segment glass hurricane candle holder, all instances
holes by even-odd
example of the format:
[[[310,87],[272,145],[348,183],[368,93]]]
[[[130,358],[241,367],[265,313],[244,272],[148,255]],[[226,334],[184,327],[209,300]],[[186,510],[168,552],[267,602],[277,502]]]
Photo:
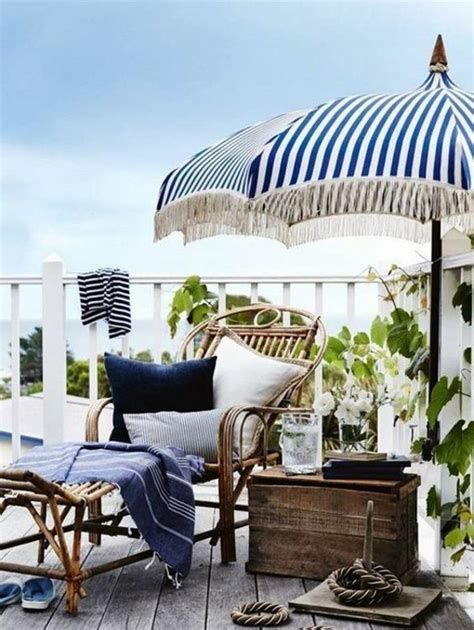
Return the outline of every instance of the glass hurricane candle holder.
[[[321,468],[322,455],[321,448],[321,422],[319,416],[313,413],[307,412],[308,413],[287,413],[283,415],[280,442],[282,453],[283,464],[286,474],[292,475],[303,474],[310,474],[314,473]]]

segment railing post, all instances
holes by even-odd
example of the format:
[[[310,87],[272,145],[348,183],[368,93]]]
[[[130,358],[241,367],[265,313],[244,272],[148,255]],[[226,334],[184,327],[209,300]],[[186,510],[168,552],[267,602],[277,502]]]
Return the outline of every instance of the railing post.
[[[153,336],[152,349],[154,361],[157,363],[161,363],[162,359],[161,355],[162,353],[161,343],[162,331],[162,287],[161,283],[153,283]]]
[[[353,329],[355,324],[355,283],[349,282],[347,285],[347,324],[351,330]]]
[[[63,260],[58,256],[54,254],[47,257],[43,262],[43,318],[43,393],[44,397],[43,406],[43,438],[45,444],[64,441],[64,428],[66,405],[66,353],[65,330],[65,305],[63,279]]]
[[[12,461],[16,460],[21,455],[21,437],[20,414],[20,398],[21,394],[20,383],[20,289],[19,284],[12,284],[11,287],[11,384],[11,398],[12,420],[11,432],[12,434]]]

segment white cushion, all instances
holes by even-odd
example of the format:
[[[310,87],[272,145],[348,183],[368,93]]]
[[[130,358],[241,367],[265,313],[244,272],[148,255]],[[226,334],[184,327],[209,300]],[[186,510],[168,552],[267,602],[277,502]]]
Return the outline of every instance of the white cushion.
[[[218,344],[213,351],[217,358],[213,379],[214,395],[214,406],[222,409],[234,406],[264,406],[279,403],[287,390],[294,380],[302,377],[308,369],[308,362],[302,361],[270,358],[250,348],[231,329],[223,328],[216,340]],[[245,421],[242,439],[243,455],[246,456],[252,449],[254,436],[258,421],[257,416],[251,416]],[[240,448],[240,422],[236,426],[234,437],[234,447],[237,452]]]
[[[181,448],[188,454],[193,454],[203,457],[206,462],[217,463],[217,453],[219,424],[224,412],[223,408],[202,411],[192,412],[184,412],[164,411],[160,412],[124,414],[124,421],[132,443],[163,447],[173,446]]]

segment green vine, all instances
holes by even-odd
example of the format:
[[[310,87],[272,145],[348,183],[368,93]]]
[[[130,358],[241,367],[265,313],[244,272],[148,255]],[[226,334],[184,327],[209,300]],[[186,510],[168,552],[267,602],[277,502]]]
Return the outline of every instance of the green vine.
[[[474,514],[470,501],[470,491],[472,480],[469,472],[474,451],[474,422],[460,418],[433,451],[433,460],[436,464],[447,466],[449,474],[457,478],[455,500],[442,504],[436,486],[431,487],[427,497],[427,514],[433,518],[441,518],[442,524],[441,531],[444,547],[454,550],[450,559],[455,563],[460,561],[466,551],[474,551]],[[435,425],[442,410],[457,395],[461,407],[461,396],[468,396],[463,390],[461,377],[454,377],[450,383],[447,377],[443,375],[434,388],[427,409],[427,417],[431,426]],[[472,325],[472,286],[464,282],[459,285],[452,299],[452,306],[459,308],[465,324]],[[464,351],[464,360],[470,364],[471,349],[467,347]],[[469,373],[472,368],[467,368]]]

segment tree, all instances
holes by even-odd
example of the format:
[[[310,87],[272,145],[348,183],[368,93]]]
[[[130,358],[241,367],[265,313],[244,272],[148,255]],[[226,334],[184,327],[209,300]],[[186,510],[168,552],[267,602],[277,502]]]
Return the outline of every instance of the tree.
[[[67,394],[88,398],[89,396],[89,360],[76,360],[69,365],[67,371]],[[112,396],[105,368],[103,356],[98,355],[97,360],[98,392],[99,399]]]
[[[85,398],[89,398],[89,360],[75,360],[68,366],[67,373],[67,393],[73,395]],[[98,396],[100,398],[111,397],[111,391],[105,367],[104,358],[102,355],[97,355]],[[145,362],[152,362],[153,358],[150,350],[146,349],[135,353],[131,349],[130,356],[131,359]],[[162,363],[172,363],[171,358],[168,352],[164,351],[162,354]]]
[[[43,352],[42,347],[43,339],[42,337],[43,331],[42,327],[35,327],[33,331],[26,337],[21,337],[19,341],[20,343],[20,363],[21,385],[29,385],[42,382],[42,378],[43,374],[42,369]],[[74,361],[74,355],[68,347],[66,349],[66,360],[68,365]]]

